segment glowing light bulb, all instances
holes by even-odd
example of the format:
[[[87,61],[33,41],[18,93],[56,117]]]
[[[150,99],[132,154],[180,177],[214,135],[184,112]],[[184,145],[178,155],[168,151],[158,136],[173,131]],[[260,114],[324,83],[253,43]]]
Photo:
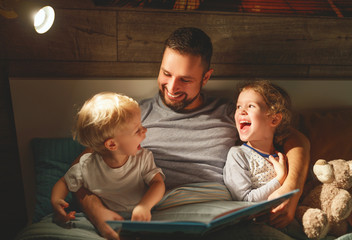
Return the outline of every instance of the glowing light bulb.
[[[46,7],[41,8],[36,14],[34,18],[34,27],[36,31],[40,34],[42,34],[46,32],[50,29],[53,24],[55,17],[55,12],[53,8],[49,6],[44,6]]]

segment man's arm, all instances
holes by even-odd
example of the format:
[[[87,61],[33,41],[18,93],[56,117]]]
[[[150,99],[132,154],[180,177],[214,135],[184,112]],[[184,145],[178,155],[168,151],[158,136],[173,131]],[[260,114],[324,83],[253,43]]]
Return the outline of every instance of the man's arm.
[[[269,199],[271,199],[298,188],[300,192],[287,201],[276,208],[271,212],[273,213],[270,217],[270,224],[278,228],[282,228],[286,226],[294,219],[295,213],[296,208],[300,197],[302,193],[308,170],[309,166],[310,158],[310,142],[303,134],[296,130],[292,129],[291,133],[285,142],[284,147],[284,151],[287,156],[288,160],[288,174],[286,179],[283,185],[269,196]]]
[[[105,221],[110,220],[123,220],[123,218],[115,212],[108,209],[103,204],[99,197],[90,192],[88,189],[82,187],[74,194],[82,210],[87,216],[88,218],[97,229],[104,238],[109,239],[119,239],[118,235],[110,226],[105,223]],[[87,148],[76,158],[72,165],[78,163],[82,155],[92,152],[92,149]]]

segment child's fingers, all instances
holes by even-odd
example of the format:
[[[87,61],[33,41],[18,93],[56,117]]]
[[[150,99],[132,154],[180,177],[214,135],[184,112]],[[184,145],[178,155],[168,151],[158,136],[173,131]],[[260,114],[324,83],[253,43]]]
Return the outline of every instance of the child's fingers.
[[[63,217],[66,217],[67,215],[66,210],[65,212],[64,208],[60,207],[57,209],[58,214]]]
[[[269,155],[268,161],[273,165],[275,166],[277,164],[277,160],[271,155]]]
[[[59,200],[59,205],[64,208],[65,208],[69,207],[69,204],[65,201],[62,199]]]
[[[283,165],[287,164],[286,163],[286,159],[287,160],[285,155],[280,152],[277,153],[279,157],[279,163]]]
[[[74,211],[72,211],[68,213],[66,219],[66,221],[74,220],[75,218],[75,216],[76,212]]]

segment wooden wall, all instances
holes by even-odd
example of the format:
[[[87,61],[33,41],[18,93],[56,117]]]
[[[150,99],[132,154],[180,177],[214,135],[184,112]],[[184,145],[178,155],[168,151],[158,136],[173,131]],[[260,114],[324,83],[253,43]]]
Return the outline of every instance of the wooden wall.
[[[19,19],[13,20],[1,20],[0,57],[11,60],[9,64],[11,76],[89,76],[107,77],[116,76],[144,76],[152,77],[157,75],[164,39],[176,28],[182,26],[193,26],[202,28],[212,38],[214,46],[213,64],[215,77],[250,77],[289,78],[349,78],[352,74],[352,18],[302,17],[261,14],[252,14],[217,12],[163,11],[106,7],[95,7],[91,0],[67,1],[51,1],[56,10],[56,19],[53,28],[44,35],[36,34],[29,25]]]
[[[56,18],[53,28],[47,33],[43,35],[36,34],[29,25],[20,17],[16,19],[6,19],[0,16],[0,151],[1,180],[0,186],[7,194],[1,215],[1,224],[15,230],[23,226],[25,221],[23,196],[15,133],[8,81],[9,77],[143,77],[157,77],[164,40],[175,28],[183,26],[193,26],[202,28],[212,38],[214,46],[213,65],[215,78],[242,78],[261,77],[277,79],[352,79],[352,18],[305,17],[230,13],[222,12],[199,12],[165,11],[95,7],[92,0],[68,0],[54,1],[46,0],[56,9]]]

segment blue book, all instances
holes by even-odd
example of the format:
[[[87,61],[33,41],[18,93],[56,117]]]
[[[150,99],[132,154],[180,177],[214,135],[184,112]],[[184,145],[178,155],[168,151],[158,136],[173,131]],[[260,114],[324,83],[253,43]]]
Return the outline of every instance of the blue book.
[[[270,213],[271,210],[286,200],[290,198],[300,190],[297,189],[274,199],[260,202],[246,204],[238,208],[227,210],[215,216],[210,219],[206,219],[203,221],[184,220],[180,221],[171,220],[153,220],[149,222],[141,222],[125,220],[123,221],[107,221],[108,225],[122,236],[124,235],[141,236],[162,236],[170,234],[174,236],[177,235],[182,235],[203,236],[212,231],[218,230],[221,228],[238,223],[242,221],[254,221],[261,216]]]

